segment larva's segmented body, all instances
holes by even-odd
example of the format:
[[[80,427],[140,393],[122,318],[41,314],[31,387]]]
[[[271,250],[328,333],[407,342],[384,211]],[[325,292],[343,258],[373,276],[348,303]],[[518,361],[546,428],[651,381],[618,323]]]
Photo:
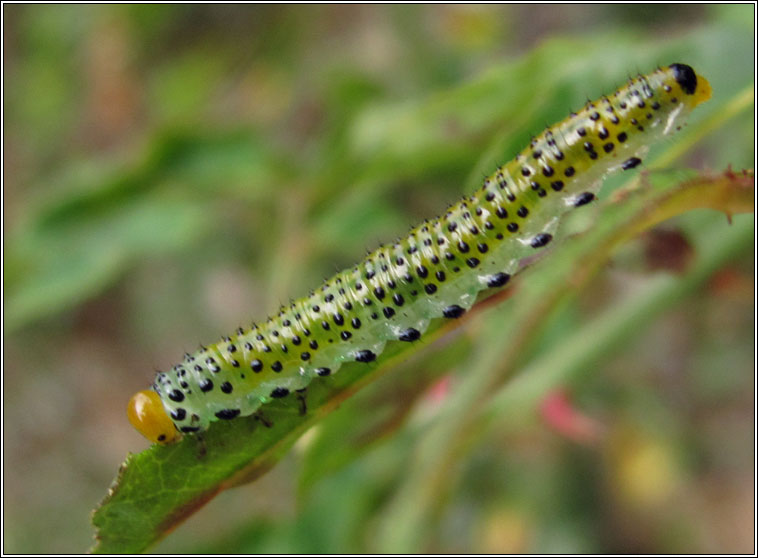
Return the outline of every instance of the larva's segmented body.
[[[170,371],[157,375],[153,388],[177,430],[186,433],[206,429],[211,420],[250,415],[266,402],[307,386],[313,378],[336,373],[345,361],[371,362],[381,354],[387,342],[419,340],[433,318],[457,318],[470,308],[481,290],[503,286],[519,270],[520,260],[550,243],[562,213],[592,201],[603,177],[614,170],[636,168],[648,146],[658,138],[679,128],[693,107],[710,97],[710,85],[687,65],[675,64],[632,80],[611,95],[592,102],[532,140],[531,145],[485,180],[481,189],[452,206],[443,216],[423,223],[398,242],[380,247],[356,266],[337,274],[308,296],[295,301],[268,320],[191,354]],[[165,419],[159,429],[151,412],[160,416],[155,393],[141,392],[144,401],[130,405],[130,414],[136,426],[152,441],[168,442],[176,436]]]

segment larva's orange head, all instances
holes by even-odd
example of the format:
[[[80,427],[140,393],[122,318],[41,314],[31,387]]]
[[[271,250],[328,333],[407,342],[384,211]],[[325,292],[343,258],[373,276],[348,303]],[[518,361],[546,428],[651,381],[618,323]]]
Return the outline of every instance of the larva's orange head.
[[[130,399],[127,409],[129,421],[141,434],[153,443],[168,444],[177,440],[180,436],[170,418],[166,412],[159,395],[155,391],[145,390],[137,393]]]
[[[669,69],[673,72],[673,77],[680,86],[687,96],[687,99],[693,108],[711,98],[712,90],[708,80],[696,73],[693,68],[685,64],[677,63],[669,65]]]

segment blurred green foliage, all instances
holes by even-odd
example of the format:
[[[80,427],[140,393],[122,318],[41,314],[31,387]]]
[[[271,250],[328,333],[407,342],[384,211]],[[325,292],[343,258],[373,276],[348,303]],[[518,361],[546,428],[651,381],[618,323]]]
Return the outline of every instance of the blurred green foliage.
[[[689,63],[712,82],[715,97],[700,109],[700,122],[718,115],[753,82],[754,6],[175,6],[4,6],[5,37],[4,326],[5,552],[78,552],[90,546],[89,513],[127,451],[145,447],[123,418],[128,395],[150,383],[155,368],[167,368],[183,352],[264,315],[423,218],[439,212],[554,119],[623,81],[628,74],[676,61]],[[583,444],[553,431],[533,413],[525,413],[471,444],[450,471],[451,491],[416,548],[454,552],[749,552],[752,544],[753,474],[753,253],[748,247],[685,305],[665,315],[600,370],[564,387],[584,413],[603,425],[601,440]],[[413,464],[414,450],[438,418],[456,374],[413,408],[405,427],[347,460],[332,456],[348,416],[335,413],[305,437],[288,458],[257,484],[223,494],[157,549],[182,552],[369,552],[384,548],[382,539],[393,525],[386,515],[408,492],[403,480],[436,464]],[[622,299],[649,279],[639,268],[639,242],[619,254],[618,270],[597,280],[587,295],[560,313],[534,348],[553,346],[601,307]],[[718,127],[675,165],[715,169],[752,166],[755,148],[752,109]],[[477,353],[485,336],[467,330],[451,361],[427,351],[428,361],[414,366],[445,367]],[[683,219],[672,225],[685,234],[724,220],[714,216]],[[373,385],[358,402],[384,393]]]

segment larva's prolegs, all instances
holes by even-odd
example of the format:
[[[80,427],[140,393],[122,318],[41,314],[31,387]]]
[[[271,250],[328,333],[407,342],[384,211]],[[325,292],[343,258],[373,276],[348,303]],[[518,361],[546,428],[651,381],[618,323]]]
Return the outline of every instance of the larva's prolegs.
[[[212,420],[228,420],[253,414],[267,427],[260,406],[296,391],[303,412],[307,411],[302,391],[315,378],[335,374],[345,362],[372,363],[380,359],[387,342],[415,342],[422,338],[433,318],[458,319],[472,306],[481,290],[502,287],[519,271],[522,260],[549,245],[555,237],[561,215],[592,202],[606,174],[638,167],[651,142],[680,128],[691,110],[710,96],[710,84],[684,64],[673,65],[633,79],[609,96],[604,96],[536,136],[527,148],[484,180],[483,187],[450,207],[441,217],[425,221],[397,242],[379,247],[353,268],[342,271],[309,294],[280,309],[279,314],[187,356],[169,371],[157,375],[151,391],[130,403],[130,421],[153,442],[169,443],[176,437],[169,426],[187,434],[204,430]]]

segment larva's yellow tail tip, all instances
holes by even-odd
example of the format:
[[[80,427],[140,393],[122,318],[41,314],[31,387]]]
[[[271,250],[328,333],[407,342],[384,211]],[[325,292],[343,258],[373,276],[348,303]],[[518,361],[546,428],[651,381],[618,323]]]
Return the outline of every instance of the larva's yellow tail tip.
[[[698,74],[697,77],[697,85],[696,90],[694,96],[695,105],[702,103],[710,99],[712,95],[712,89],[710,84],[707,79],[702,76]]]
[[[131,398],[127,407],[127,412],[130,423],[145,437],[153,443],[167,444],[177,440],[180,436],[164,408],[159,395],[153,390],[145,390],[137,393]]]

